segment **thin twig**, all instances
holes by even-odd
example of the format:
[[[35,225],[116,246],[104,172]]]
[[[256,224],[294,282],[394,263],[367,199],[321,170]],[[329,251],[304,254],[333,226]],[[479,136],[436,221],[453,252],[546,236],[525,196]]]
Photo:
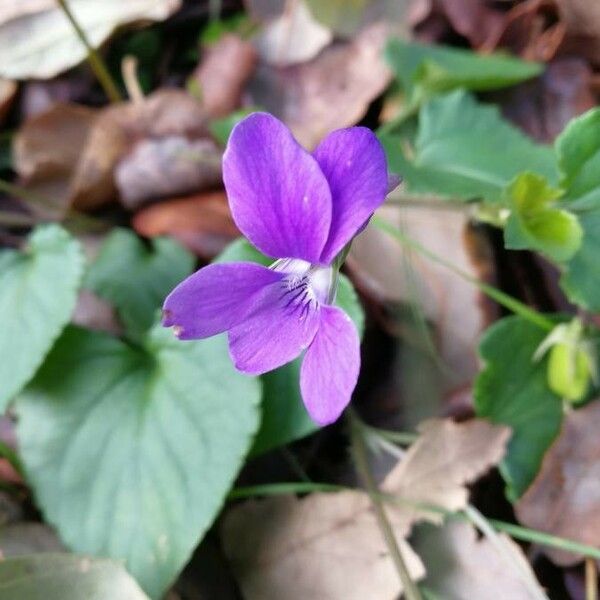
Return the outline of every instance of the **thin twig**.
[[[585,559],[585,578],[586,600],[598,600],[598,574],[595,560],[589,557]]]
[[[129,99],[135,103],[140,103],[144,101],[144,94],[139,82],[137,74],[138,61],[136,57],[132,55],[126,55],[121,62],[121,70],[123,81],[129,97]]]
[[[87,51],[87,57],[89,64],[110,101],[113,102],[120,102],[122,98],[118,88],[111,76],[108,69],[100,55],[93,47],[88,40],[85,32],[76,19],[66,0],[56,0],[58,4],[71,24],[74,30]]]
[[[368,460],[367,450],[364,438],[364,433],[361,427],[361,421],[349,410],[349,421],[352,446],[356,467],[370,498],[377,521],[401,581],[407,600],[423,600],[419,590],[413,581],[396,539],[391,525],[388,519],[374,478],[371,472]]]

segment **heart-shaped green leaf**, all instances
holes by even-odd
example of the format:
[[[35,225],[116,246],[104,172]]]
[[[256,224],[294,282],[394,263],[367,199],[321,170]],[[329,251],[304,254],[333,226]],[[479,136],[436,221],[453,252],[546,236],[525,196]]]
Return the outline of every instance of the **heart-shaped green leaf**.
[[[57,225],[39,226],[29,238],[26,248],[22,251],[12,250],[0,250],[0,357],[0,411],[4,411],[8,403],[33,376],[56,339],[69,320],[74,308],[83,268],[83,257],[79,244],[67,232]]]
[[[470,95],[461,90],[437,97],[424,104],[420,112],[418,131],[412,148],[403,148],[403,138],[389,133],[382,136],[391,171],[402,173],[409,192],[419,194],[435,194],[445,197],[468,200],[481,199],[493,202],[502,200],[504,189],[516,175],[524,171],[531,171],[544,177],[553,185],[559,177],[552,148],[536,144],[502,118],[496,107],[479,103]]]
[[[177,575],[219,511],[251,445],[259,420],[260,381],[237,373],[231,364],[224,336],[196,342],[181,342],[159,326],[150,331],[142,347],[135,347],[105,335],[71,327],[60,338],[39,372],[17,402],[19,446],[26,473],[47,520],[56,527],[65,543],[76,551],[124,560],[127,567],[151,597],[158,598]]]
[[[145,243],[130,230],[115,229],[106,239],[98,256],[89,269],[84,282],[84,286],[114,305],[127,331],[128,336],[135,340],[139,340],[155,321],[157,311],[168,293],[183,279],[192,272],[194,264],[194,257],[175,241],[169,238],[157,238]]]
[[[562,402],[549,388],[547,382],[547,356],[537,361],[532,358],[548,332],[518,316],[511,316],[502,319],[489,328],[481,339],[479,351],[485,365],[475,382],[474,391],[475,409],[477,416],[487,418],[493,422],[510,426],[513,430],[507,453],[499,468],[507,484],[507,495],[512,501],[521,496],[538,472],[544,453],[558,434],[562,418]]]

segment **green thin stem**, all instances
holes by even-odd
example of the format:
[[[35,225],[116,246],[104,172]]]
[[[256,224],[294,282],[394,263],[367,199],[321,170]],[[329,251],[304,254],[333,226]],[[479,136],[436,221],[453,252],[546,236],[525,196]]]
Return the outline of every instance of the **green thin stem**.
[[[426,248],[416,241],[406,235],[395,227],[379,217],[374,216],[371,221],[373,225],[395,238],[399,243],[416,251],[430,260],[447,268],[465,280],[474,285],[489,297],[512,312],[524,318],[530,322],[547,331],[551,331],[556,325],[553,321],[515,298],[503,292],[497,288],[484,282],[469,274],[445,259]]]
[[[423,600],[418,588],[412,579],[409,571],[397,541],[392,527],[387,517],[380,494],[369,464],[366,444],[362,427],[362,422],[352,411],[348,411],[352,447],[356,468],[370,498],[375,516],[399,576],[407,600]]]
[[[66,17],[69,21],[80,40],[87,50],[87,57],[89,64],[110,101],[113,102],[118,102],[122,100],[121,94],[109,71],[99,53],[93,47],[88,40],[85,32],[76,19],[66,0],[56,0]]]
[[[325,493],[347,491],[349,487],[332,484],[309,482],[285,482],[283,483],[276,483],[248,486],[236,487],[229,493],[228,498],[231,500],[251,498],[259,496],[273,496],[291,494],[303,494],[315,492],[321,492]]]
[[[488,523],[496,530],[506,533],[515,539],[525,542],[537,544],[588,557],[593,559],[600,560],[600,549],[565,538],[496,519],[487,519]],[[348,486],[323,483],[291,482],[267,484],[234,488],[229,495],[229,499],[239,499],[290,494],[304,494],[314,492],[330,493],[344,491],[357,491],[353,488]],[[470,520],[461,512],[452,512],[438,506],[413,502],[409,502],[390,494],[377,492],[377,497],[386,502],[409,505],[418,509],[451,518],[463,520]]]

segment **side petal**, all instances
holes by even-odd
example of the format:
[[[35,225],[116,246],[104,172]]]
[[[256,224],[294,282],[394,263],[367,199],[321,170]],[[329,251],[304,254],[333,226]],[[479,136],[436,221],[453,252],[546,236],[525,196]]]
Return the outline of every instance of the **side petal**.
[[[263,266],[253,263],[226,263],[210,265],[201,269],[187,278],[176,287],[165,300],[163,308],[163,326],[173,327],[178,338],[184,340],[205,338],[225,331],[238,324],[255,305],[257,295],[266,287],[282,280],[282,275]]]
[[[348,242],[353,238],[375,210],[384,202],[388,188],[388,178],[386,158],[382,145],[370,129],[363,127],[353,127],[334,131],[323,140],[313,153],[329,183],[332,196],[332,207],[331,228],[321,258],[322,263],[329,264]]]
[[[223,177],[233,218],[241,232],[263,253],[274,258],[298,258],[314,263],[318,262],[328,234],[331,222],[331,195],[327,181],[315,159],[296,142],[288,128],[276,118],[266,113],[253,113],[234,127],[223,158]]]
[[[319,322],[320,307],[314,299],[308,302],[308,295],[300,288],[290,289],[284,281],[270,286],[263,290],[254,310],[239,324],[229,331],[229,344],[230,354],[236,368],[245,373],[256,375],[271,371],[293,360],[310,345],[315,335]]]
[[[350,401],[352,393],[357,383],[360,367],[360,339],[355,326],[347,314],[339,308],[332,306],[322,306],[321,311],[319,329],[306,353],[301,367],[300,384],[303,401],[311,418],[319,425],[326,425],[336,421]]]

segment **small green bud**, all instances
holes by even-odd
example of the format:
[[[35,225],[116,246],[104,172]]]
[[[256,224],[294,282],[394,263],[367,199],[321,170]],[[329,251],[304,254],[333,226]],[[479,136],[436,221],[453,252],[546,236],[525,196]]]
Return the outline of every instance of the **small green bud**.
[[[572,403],[577,403],[584,399],[588,390],[592,377],[592,365],[588,353],[581,348],[567,343],[558,343],[552,347],[550,351],[547,371],[548,385],[553,392]]]

